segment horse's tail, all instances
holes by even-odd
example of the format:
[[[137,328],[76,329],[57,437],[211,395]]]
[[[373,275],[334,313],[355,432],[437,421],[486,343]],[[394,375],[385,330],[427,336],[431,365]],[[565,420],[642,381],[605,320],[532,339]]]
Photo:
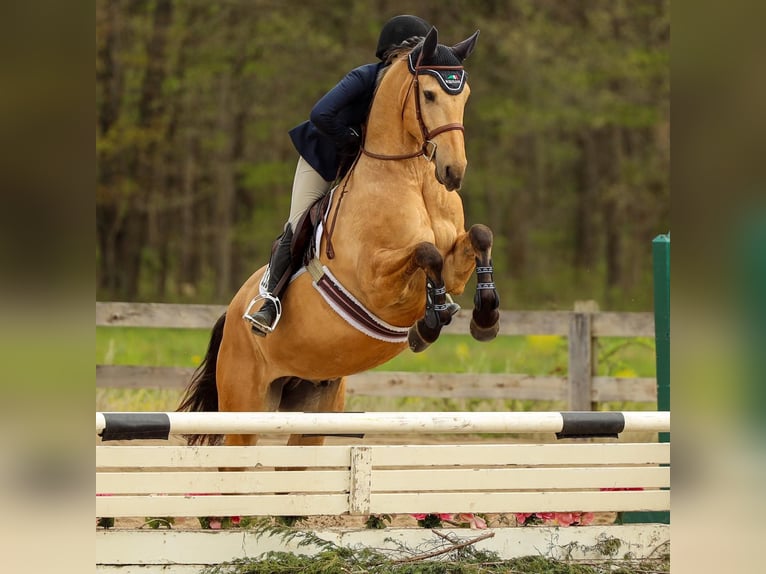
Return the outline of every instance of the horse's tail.
[[[218,412],[218,396],[216,380],[216,371],[217,359],[222,339],[226,314],[224,313],[217,321],[212,330],[210,342],[204,359],[195,371],[176,411],[201,412]],[[188,445],[202,445],[207,444],[214,445],[222,443],[222,435],[191,434],[185,436]]]

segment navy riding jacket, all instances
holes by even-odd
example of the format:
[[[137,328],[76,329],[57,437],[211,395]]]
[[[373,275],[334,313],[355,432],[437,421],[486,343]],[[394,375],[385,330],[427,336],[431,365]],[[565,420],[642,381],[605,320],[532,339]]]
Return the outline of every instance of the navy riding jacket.
[[[311,112],[310,119],[290,130],[289,134],[298,153],[327,181],[333,181],[339,176],[343,176],[350,167],[353,158],[341,149],[349,140],[349,128],[353,128],[358,134],[362,133],[361,126],[365,123],[374,93],[378,72],[384,66],[381,62],[361,66],[351,71],[333,88],[316,103]]]

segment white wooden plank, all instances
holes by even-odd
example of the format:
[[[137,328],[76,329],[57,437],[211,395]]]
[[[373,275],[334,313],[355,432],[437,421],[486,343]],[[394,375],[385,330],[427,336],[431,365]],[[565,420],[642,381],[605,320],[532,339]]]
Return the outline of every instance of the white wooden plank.
[[[116,494],[152,494],[156,493],[175,494],[200,493],[264,493],[287,492],[349,492],[349,471],[340,470],[270,471],[272,470],[253,472],[112,472],[96,474],[96,492]]]
[[[193,565],[199,571],[202,565],[217,564],[239,558],[257,558],[270,551],[286,551],[301,555],[314,555],[322,549],[311,544],[300,546],[301,538],[286,540],[279,535],[257,534],[251,531],[235,529],[226,531],[132,530],[96,531],[96,554],[97,572],[128,574],[147,574],[157,572],[186,573],[185,565]],[[670,539],[670,526],[663,524],[631,524],[627,525],[604,525],[562,528],[552,527],[498,528],[486,530],[495,535],[479,542],[474,546],[480,550],[497,552],[501,559],[541,555],[552,558],[589,559],[604,558],[598,554],[597,542],[613,538],[621,541],[620,554],[630,553],[636,559],[645,558]],[[319,530],[314,533],[321,539],[346,547],[369,547],[387,551],[395,551],[400,548],[433,547],[433,543],[442,541],[430,529],[408,528],[388,528],[384,530]],[[449,529],[450,534],[460,539],[471,539],[477,537],[477,530]],[[151,565],[168,565],[169,570],[141,570],[140,567],[155,568]]]
[[[430,466],[493,466],[554,464],[569,465],[644,464],[668,464],[670,460],[670,443],[618,443],[505,444],[431,445],[370,445],[374,467],[411,465]],[[96,446],[96,468],[168,468],[271,467],[350,467],[350,446],[320,446],[198,447],[172,446]]]
[[[554,465],[666,464],[670,463],[670,443],[618,443],[603,443],[513,444],[447,445],[377,445],[373,447],[373,466],[378,467],[412,465],[425,466],[463,466]]]
[[[189,468],[248,467],[295,467],[348,467],[350,463],[350,446],[261,446],[257,447],[215,446],[196,447],[180,446],[96,446],[96,468],[159,467]]]
[[[357,446],[352,448],[351,453],[350,485],[349,502],[350,511],[354,514],[368,514],[371,490],[372,458],[370,447],[364,446]]]
[[[375,470],[372,475],[372,492],[401,491],[409,492],[416,491],[510,491],[523,490],[624,488],[631,487],[658,488],[670,486],[670,469],[665,467],[548,468],[477,469]]]
[[[248,495],[172,496],[106,496],[96,497],[96,515],[101,517],[172,516],[180,517],[215,516],[323,515],[338,515],[348,513],[348,494],[295,494],[293,495]]]
[[[513,512],[622,511],[639,511],[668,510],[670,506],[670,491],[664,490],[654,491],[639,491],[596,492],[584,491],[553,492],[549,491],[509,493],[484,492],[394,493],[373,493],[371,497],[370,513],[438,513],[479,512],[502,513]]]

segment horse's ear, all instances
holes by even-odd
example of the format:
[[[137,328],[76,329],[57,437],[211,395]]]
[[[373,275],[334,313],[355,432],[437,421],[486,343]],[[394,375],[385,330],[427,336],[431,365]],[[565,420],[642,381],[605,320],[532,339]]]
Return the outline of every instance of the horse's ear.
[[[432,26],[424,39],[422,51],[422,58],[423,62],[429,61],[436,56],[436,51],[438,43],[438,30]]]
[[[451,47],[452,52],[461,62],[467,58],[472,52],[475,46],[479,33],[479,29],[475,33],[465,40]]]

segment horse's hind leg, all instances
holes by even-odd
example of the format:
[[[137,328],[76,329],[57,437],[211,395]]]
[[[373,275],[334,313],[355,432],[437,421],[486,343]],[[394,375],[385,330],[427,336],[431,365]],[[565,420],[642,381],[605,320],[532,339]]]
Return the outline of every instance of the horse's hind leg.
[[[252,352],[250,328],[244,328],[242,321],[232,321],[232,328],[224,332],[224,342],[219,353],[217,367],[218,411],[223,412],[272,412],[277,410],[282,394],[282,380],[271,381],[267,378],[264,366]],[[258,436],[254,434],[235,434],[225,436],[224,444],[228,446],[251,446],[257,443]]]
[[[488,341],[495,338],[499,330],[499,296],[496,290],[493,278],[493,268],[491,256],[493,237],[491,230],[486,226],[478,224],[472,226],[469,231],[469,235],[474,251],[476,264],[477,284],[474,300],[474,308],[470,325],[470,331],[473,337],[480,341]]]
[[[280,411],[295,412],[343,412],[345,405],[345,378],[315,382],[299,379],[291,379],[284,387]],[[325,435],[313,434],[291,434],[287,442],[288,446],[322,446],[325,441]],[[284,468],[280,467],[275,470],[305,470],[306,467],[294,467]]]
[[[343,412],[345,405],[345,378],[315,382],[297,379],[285,386],[279,411],[298,412]],[[325,440],[325,435],[319,435],[291,434],[287,444],[300,446],[323,445]]]

